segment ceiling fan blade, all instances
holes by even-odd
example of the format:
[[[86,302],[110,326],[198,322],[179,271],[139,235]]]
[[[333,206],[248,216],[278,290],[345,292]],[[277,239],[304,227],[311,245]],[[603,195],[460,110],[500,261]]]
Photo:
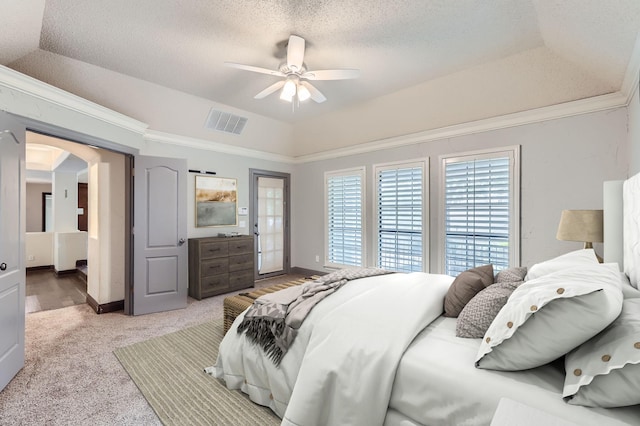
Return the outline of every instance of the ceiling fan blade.
[[[326,101],[326,97],[316,88],[311,84],[307,82],[301,80],[300,84],[307,88],[309,91],[311,95],[311,99],[315,101],[317,103],[321,103],[325,101]]]
[[[261,99],[275,92],[284,86],[285,82],[285,80],[281,80],[271,85],[256,95],[255,94],[254,99]]]
[[[302,78],[312,80],[330,80],[353,79],[358,78],[361,72],[357,69],[334,69],[332,70],[320,70],[308,71],[300,76]]]
[[[305,50],[305,40],[299,36],[291,35],[288,42],[287,51],[287,65],[290,70],[294,71],[300,71],[302,68]]]
[[[276,70],[272,70],[265,68],[247,65],[229,62],[223,62],[226,66],[243,70],[272,75],[274,76],[283,77],[286,75],[281,72]]]

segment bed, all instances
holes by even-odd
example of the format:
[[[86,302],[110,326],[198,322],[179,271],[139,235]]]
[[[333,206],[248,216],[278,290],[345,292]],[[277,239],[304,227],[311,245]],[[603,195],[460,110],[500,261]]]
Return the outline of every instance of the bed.
[[[236,331],[245,314],[239,315],[221,343],[216,364],[205,370],[223,381],[228,388],[241,390],[258,404],[270,407],[282,420],[282,425],[489,425],[502,398],[507,398],[580,425],[640,425],[640,411],[635,390],[640,384],[640,359],[620,361],[612,348],[591,367],[586,364],[594,349],[609,348],[620,339],[615,325],[635,310],[640,324],[640,304],[637,265],[640,261],[638,212],[635,200],[640,200],[640,178],[639,174],[624,182],[605,184],[605,265],[592,265],[589,252],[579,251],[536,265],[537,277],[530,268],[526,281],[511,294],[482,339],[456,337],[457,319],[443,316],[443,304],[455,282],[454,278],[443,275],[420,273],[383,275],[354,280],[315,306],[301,326],[293,343],[277,367],[260,347]],[[540,334],[547,318],[560,321],[567,330],[558,342],[546,336],[545,341],[560,352],[547,361],[527,356],[521,361],[511,353],[537,343],[533,333]],[[602,394],[633,394],[626,406],[611,408],[616,402],[602,401]],[[567,317],[577,303],[583,311],[578,322]],[[604,383],[615,374],[622,376],[626,386],[618,386],[618,382]],[[625,356],[637,357],[633,350],[640,352],[640,343]],[[640,340],[639,330],[632,330],[633,338]],[[619,272],[618,265],[624,266],[625,275]],[[588,329],[589,321],[600,323]],[[615,386],[616,392],[609,392],[607,386]],[[625,318],[623,326],[634,322]]]

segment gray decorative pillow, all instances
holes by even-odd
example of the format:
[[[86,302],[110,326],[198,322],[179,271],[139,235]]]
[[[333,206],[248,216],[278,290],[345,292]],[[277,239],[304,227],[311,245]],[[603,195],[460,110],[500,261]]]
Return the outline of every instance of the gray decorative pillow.
[[[457,276],[450,287],[444,299],[444,317],[457,317],[468,302],[479,292],[493,283],[494,278],[493,271],[493,265],[489,264],[464,271]]]
[[[496,276],[495,281],[496,283],[509,282],[519,282],[524,281],[525,277],[527,273],[527,267],[513,267],[507,269],[501,270]]]
[[[507,302],[510,295],[524,280],[515,282],[499,282],[491,285],[478,293],[463,309],[458,317],[456,325],[456,336],[466,338],[482,338],[498,313]]]

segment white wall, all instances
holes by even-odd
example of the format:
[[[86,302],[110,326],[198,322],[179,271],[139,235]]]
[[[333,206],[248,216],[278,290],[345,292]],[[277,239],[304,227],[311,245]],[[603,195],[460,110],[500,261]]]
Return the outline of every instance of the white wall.
[[[27,232],[25,240],[25,251],[26,257],[25,264],[27,268],[43,266],[49,266],[54,264],[54,257],[53,253],[54,249],[54,233],[50,232]]]
[[[529,265],[580,247],[579,243],[557,241],[555,237],[561,209],[602,209],[602,181],[626,178],[628,171],[629,144],[627,134],[627,110],[620,109],[588,114],[436,141],[420,143],[399,148],[297,165],[292,180],[293,194],[292,265],[321,271],[322,264],[314,262],[317,254],[322,260],[324,249],[324,204],[323,172],[330,170],[336,170],[363,165],[367,166],[366,201],[366,216],[368,224],[368,246],[372,245],[373,222],[372,165],[377,163],[430,157],[430,255],[432,272],[439,271],[439,255],[438,232],[439,228],[440,166],[438,159],[440,155],[488,148],[521,145],[521,265]],[[369,248],[368,258],[373,259],[374,253]],[[596,248],[602,254],[602,246],[597,244]]]
[[[53,229],[56,232],[70,232],[78,230],[77,222],[77,202],[78,198],[77,191],[77,176],[75,172],[52,172],[52,207],[53,213],[52,217]]]
[[[76,231],[67,232],[58,232],[54,233],[54,267],[57,272],[75,270],[77,260],[87,260],[87,231]]]
[[[631,148],[631,160],[629,176],[640,173],[640,96],[638,92],[640,90],[640,86],[636,91],[628,107],[628,132],[629,144]]]
[[[125,195],[125,159],[123,155],[107,151],[101,150],[100,161],[89,164],[89,183],[88,194],[90,205],[89,210],[88,269],[87,292],[100,304],[124,299],[125,291],[125,266],[128,261],[125,256],[125,240],[126,236],[125,219],[126,208]]]

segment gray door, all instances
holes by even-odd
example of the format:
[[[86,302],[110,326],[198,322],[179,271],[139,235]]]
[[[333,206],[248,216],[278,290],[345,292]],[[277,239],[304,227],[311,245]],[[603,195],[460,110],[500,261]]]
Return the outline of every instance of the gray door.
[[[183,308],[187,305],[187,260],[188,255],[186,242],[187,234],[186,212],[187,208],[187,161],[182,159],[141,156],[136,156],[134,168],[134,242],[133,289],[133,314],[137,315]]]
[[[5,113],[0,112],[0,275],[0,391],[5,387],[24,365],[25,348],[24,344],[25,330],[25,269],[24,262],[25,206],[24,189],[25,127]]]
[[[250,169],[250,177],[253,183],[251,189],[251,204],[253,227],[255,236],[256,270],[255,277],[258,279],[285,274],[290,272],[289,241],[289,183],[290,175],[286,173],[261,170]]]

